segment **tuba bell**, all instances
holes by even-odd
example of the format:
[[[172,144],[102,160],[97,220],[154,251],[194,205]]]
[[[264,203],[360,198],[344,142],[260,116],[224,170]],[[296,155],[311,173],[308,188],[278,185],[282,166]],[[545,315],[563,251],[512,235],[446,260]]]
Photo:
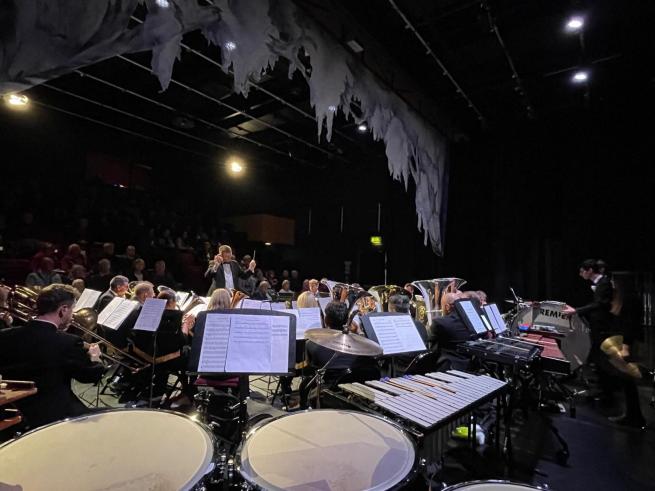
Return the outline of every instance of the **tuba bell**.
[[[379,311],[384,312],[388,312],[388,306],[389,298],[393,295],[403,292],[403,288],[397,285],[380,285],[369,288],[368,292],[375,298],[379,306]]]
[[[416,319],[423,323],[426,327],[430,326],[434,318],[441,316],[444,309],[445,295],[447,293],[455,292],[466,283],[466,279],[452,278],[440,278],[428,280],[418,280],[411,283],[420,291],[421,295],[417,295],[414,301],[416,312]]]

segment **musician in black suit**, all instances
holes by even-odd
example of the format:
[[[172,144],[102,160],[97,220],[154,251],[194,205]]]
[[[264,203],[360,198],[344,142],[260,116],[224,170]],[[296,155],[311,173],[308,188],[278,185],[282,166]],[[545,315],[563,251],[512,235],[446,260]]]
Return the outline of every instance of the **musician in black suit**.
[[[110,282],[110,288],[103,293],[99,298],[95,306],[95,311],[100,312],[116,297],[124,298],[129,288],[129,281],[127,277],[121,275],[117,275],[112,278]]]
[[[62,332],[71,322],[77,292],[69,285],[55,284],[42,289],[37,298],[37,317],[23,326],[0,330],[0,371],[7,379],[34,380],[38,393],[15,403],[23,414],[26,424],[33,428],[69,417],[77,416],[88,412],[88,408],[75,396],[71,389],[72,378],[84,383],[94,383],[99,381],[104,372],[104,367],[99,362],[100,351],[96,345],[92,345],[87,352],[80,337]]]
[[[432,351],[437,351],[439,355],[438,368],[442,370],[452,369],[467,370],[469,363],[469,359],[457,352],[457,346],[462,343],[475,337],[467,326],[454,306],[456,301],[463,296],[461,293],[446,293],[444,297],[443,306],[444,308],[443,315],[434,319],[430,328],[429,338],[430,346]]]
[[[208,271],[213,273],[213,288],[225,288],[229,291],[237,287],[239,278],[243,279],[247,279],[253,274],[256,266],[256,262],[251,260],[246,270],[243,270],[238,262],[233,259],[231,246],[226,245],[220,245],[218,254],[214,258],[214,260]]]

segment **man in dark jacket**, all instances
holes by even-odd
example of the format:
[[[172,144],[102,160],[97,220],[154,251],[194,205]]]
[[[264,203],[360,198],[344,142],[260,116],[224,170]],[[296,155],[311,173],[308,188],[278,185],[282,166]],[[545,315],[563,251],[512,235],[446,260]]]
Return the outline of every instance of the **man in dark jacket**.
[[[129,288],[129,281],[127,277],[120,275],[113,277],[110,282],[110,288],[103,293],[99,298],[94,309],[98,312],[101,312],[115,297],[125,298]]]
[[[239,278],[245,279],[251,276],[254,272],[256,265],[255,261],[251,260],[247,269],[243,271],[237,261],[233,260],[231,247],[227,245],[223,245],[219,247],[219,251],[209,269],[213,274],[214,284],[212,285],[216,288],[225,288],[229,290],[237,287]]]
[[[100,353],[96,345],[87,352],[80,337],[62,332],[71,322],[77,292],[69,285],[54,284],[45,288],[39,294],[37,300],[37,317],[23,326],[0,330],[0,371],[6,379],[31,380],[36,382],[37,393],[16,403],[24,417],[26,424],[33,428],[69,417],[81,415],[89,410],[71,391],[71,382],[73,378],[84,383],[94,383],[100,380],[104,372],[104,367],[99,362]]]

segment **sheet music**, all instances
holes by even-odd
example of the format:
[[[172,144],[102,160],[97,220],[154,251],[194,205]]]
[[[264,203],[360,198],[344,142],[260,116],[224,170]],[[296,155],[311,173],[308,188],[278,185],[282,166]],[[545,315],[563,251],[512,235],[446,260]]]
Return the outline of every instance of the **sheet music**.
[[[379,343],[383,350],[383,354],[387,355],[420,351],[425,351],[426,347],[418,332],[414,323],[410,315],[389,315],[385,316],[369,316],[369,320]]]
[[[267,373],[271,371],[272,350],[271,317],[260,315],[233,315],[231,319],[230,332],[225,370],[229,373]]]
[[[297,305],[297,301],[293,300],[292,303],[292,307],[293,309],[297,309],[298,308]]]
[[[288,307],[286,307],[286,302],[272,302],[271,305],[271,310],[279,311],[284,310]]]
[[[290,318],[285,316],[271,316],[271,368],[271,372],[276,373],[284,373],[289,371],[289,339],[290,331],[289,326]]]
[[[145,301],[140,311],[136,322],[134,326],[134,330],[140,330],[153,332],[157,331],[162,318],[163,313],[166,307],[166,299],[147,298]]]
[[[270,301],[262,301],[260,308],[262,310],[272,310],[271,303]]]
[[[251,308],[254,309],[261,309],[263,301],[259,300],[245,299],[244,298],[240,304],[240,308],[245,309]]]
[[[100,314],[98,318],[98,324],[99,324],[114,330],[118,329],[120,326],[134,309],[139,305],[137,301],[133,301],[117,297],[114,298]]]
[[[322,312],[325,313],[325,310],[326,306],[333,300],[329,297],[319,297],[318,300],[318,302]]]
[[[203,339],[198,367],[198,371],[208,373],[225,372],[229,338],[230,334],[231,315],[227,314],[207,314],[204,327]]]
[[[304,339],[304,332],[308,329],[322,327],[321,314],[320,308],[316,307],[304,308],[296,310],[298,313],[296,325],[296,340]]]
[[[85,288],[80,296],[76,302],[73,310],[76,312],[84,308],[93,308],[102,293],[98,291],[91,289]]]
[[[483,307],[489,318],[497,335],[507,330],[507,327],[502,317],[498,308],[497,304],[488,304]]]
[[[465,314],[470,321],[476,333],[480,334],[488,332],[479,314],[471,301],[465,300],[459,302]]]

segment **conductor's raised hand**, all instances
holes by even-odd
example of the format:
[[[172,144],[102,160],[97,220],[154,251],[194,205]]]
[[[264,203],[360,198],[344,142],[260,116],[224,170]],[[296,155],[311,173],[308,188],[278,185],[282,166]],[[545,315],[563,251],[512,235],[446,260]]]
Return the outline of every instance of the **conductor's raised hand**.
[[[255,260],[251,260],[249,264],[249,265],[248,269],[252,272],[254,272],[255,268],[256,268],[256,264]]]

